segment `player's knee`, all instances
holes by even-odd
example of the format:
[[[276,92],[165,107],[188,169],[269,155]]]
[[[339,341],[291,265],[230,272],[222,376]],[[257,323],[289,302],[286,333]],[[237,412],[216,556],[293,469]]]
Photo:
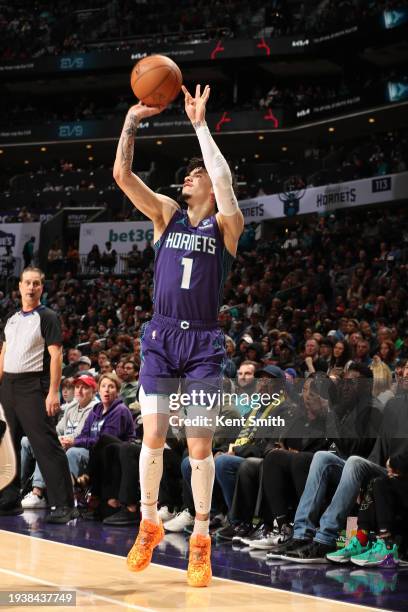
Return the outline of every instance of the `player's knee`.
[[[199,460],[206,459],[212,452],[212,440],[203,439],[197,438],[199,439],[192,440],[190,439],[188,444],[189,446],[189,454],[191,458]]]

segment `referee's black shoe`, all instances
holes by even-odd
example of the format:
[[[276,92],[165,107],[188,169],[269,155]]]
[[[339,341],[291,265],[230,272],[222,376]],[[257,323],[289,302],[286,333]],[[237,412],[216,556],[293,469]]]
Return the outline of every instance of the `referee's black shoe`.
[[[21,498],[19,494],[19,490],[13,485],[8,485],[0,494],[0,516],[13,515],[17,515],[22,514],[24,510],[21,504]]]
[[[14,515],[18,515],[23,514],[24,510],[21,504],[21,500],[19,499],[0,498],[0,516]]]
[[[71,520],[77,518],[79,514],[78,510],[74,507],[60,506],[62,507],[57,507],[51,510],[51,512],[45,517],[45,521],[48,523],[64,524],[69,522]]]

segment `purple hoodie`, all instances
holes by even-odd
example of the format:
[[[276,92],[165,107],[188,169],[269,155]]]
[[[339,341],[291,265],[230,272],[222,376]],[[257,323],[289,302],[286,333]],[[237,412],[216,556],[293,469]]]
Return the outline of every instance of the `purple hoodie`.
[[[97,403],[90,412],[85,422],[80,435],[74,439],[74,446],[88,449],[92,448],[103,434],[108,434],[116,437],[123,441],[129,441],[135,437],[134,430],[134,425],[131,413],[129,409],[119,396],[111,405],[106,413],[102,414],[103,410],[103,406],[102,402]]]

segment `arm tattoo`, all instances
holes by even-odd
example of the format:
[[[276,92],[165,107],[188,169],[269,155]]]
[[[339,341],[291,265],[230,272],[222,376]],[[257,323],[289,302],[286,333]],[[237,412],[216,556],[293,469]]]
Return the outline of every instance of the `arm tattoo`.
[[[201,121],[193,122],[193,124],[192,124],[195,130],[202,126],[207,126],[207,124],[205,120]]]
[[[130,171],[131,171],[133,159],[134,141],[137,131],[138,121],[135,116],[132,115],[126,119],[124,127],[122,132],[121,139],[120,147],[121,157],[121,165]]]

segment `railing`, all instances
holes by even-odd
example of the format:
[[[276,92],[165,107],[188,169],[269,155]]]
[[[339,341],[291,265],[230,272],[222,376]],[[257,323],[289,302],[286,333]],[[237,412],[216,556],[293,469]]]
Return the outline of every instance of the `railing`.
[[[47,276],[51,276],[54,274],[64,274],[70,271],[74,276],[96,276],[100,274],[129,275],[138,273],[142,268],[145,269],[147,264],[139,261],[135,262],[129,255],[123,254],[117,254],[115,258],[100,258],[99,262],[91,261],[88,260],[88,254],[80,254],[79,261],[66,258],[63,258],[47,264]]]

